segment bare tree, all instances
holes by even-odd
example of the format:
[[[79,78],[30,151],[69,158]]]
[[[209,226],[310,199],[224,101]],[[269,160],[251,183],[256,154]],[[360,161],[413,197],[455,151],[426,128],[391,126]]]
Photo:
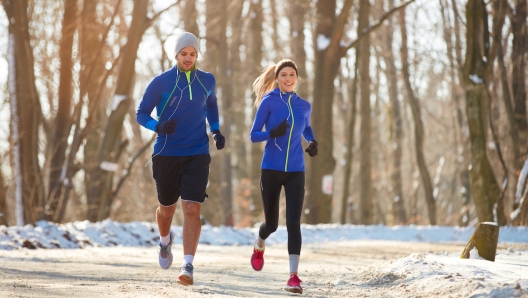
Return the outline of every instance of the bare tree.
[[[515,120],[517,124],[518,133],[520,138],[521,150],[521,156],[524,156],[528,150],[527,141],[528,143],[528,128],[526,103],[527,99],[526,86],[526,58],[528,51],[528,29],[527,25],[528,11],[528,2],[525,0],[516,0],[514,10],[510,17],[513,35],[511,59],[512,69],[512,87],[514,104]],[[521,169],[522,160],[517,160],[517,169]]]
[[[338,70],[341,57],[336,54],[353,0],[346,0],[338,18],[336,14],[336,1],[320,1],[316,3],[317,25],[314,39],[315,55],[315,81],[313,93],[312,116],[312,126],[319,145],[319,156],[309,159],[311,170],[307,175],[308,184],[305,208],[309,212],[306,217],[307,223],[328,223],[331,219],[332,196],[322,193],[322,180],[324,175],[332,175],[335,165],[335,160],[332,154],[333,150],[332,129],[332,105],[334,93],[333,82]],[[331,44],[326,44],[329,38]]]
[[[227,51],[226,31],[227,29],[227,16],[223,13],[226,9],[224,0],[220,1],[214,0],[207,0],[205,4],[206,8],[206,34],[205,38],[207,51],[204,64],[206,70],[214,74],[217,82],[217,95],[219,102],[220,113],[223,115],[226,109],[229,109],[229,103],[225,106],[226,100],[231,100],[225,94],[231,91],[225,90],[227,65],[225,60],[228,56]],[[232,222],[232,205],[233,207],[231,192],[231,167],[226,160],[229,160],[229,136],[228,131],[230,128],[225,122],[221,122],[223,129],[222,133],[226,136],[227,142],[227,147],[221,151],[214,149],[210,149],[212,159],[210,167],[209,185],[207,191],[209,197],[203,211],[204,218],[213,225],[225,224],[227,222]],[[214,148],[212,141],[210,148]],[[222,209],[222,213],[217,211]]]
[[[34,57],[30,43],[28,9],[28,0],[15,1],[1,0],[9,20],[9,31],[13,39],[14,61],[14,82],[11,107],[16,113],[12,119],[12,126],[17,132],[13,141],[18,148],[13,157],[19,171],[16,175],[20,175],[21,180],[16,182],[20,188],[23,207],[23,214],[17,214],[17,224],[31,223],[44,218],[44,188],[41,170],[38,160],[38,134],[41,117],[41,107],[35,83],[34,64]]]
[[[198,19],[198,12],[196,9],[196,0],[186,0],[181,3],[183,7],[180,11],[181,15],[181,19],[184,25],[185,31],[193,33],[195,36],[199,36],[199,30],[197,21]]]
[[[453,180],[458,182],[462,191],[458,192],[463,207],[460,211],[460,216],[457,223],[462,226],[468,226],[470,218],[470,191],[468,167],[469,165],[469,143],[467,135],[467,122],[465,118],[464,107],[462,101],[463,95],[462,86],[457,82],[457,78],[462,78],[462,70],[459,63],[461,63],[460,52],[460,40],[458,28],[458,15],[456,1],[452,7],[454,16],[454,25],[452,26],[449,18],[450,14],[448,8],[448,0],[440,0],[441,13],[444,26],[443,31],[446,44],[447,56],[449,63],[450,85],[450,89],[453,106],[453,110],[456,114],[458,133],[455,132],[460,144],[456,147],[461,148],[461,152],[457,152],[458,177]]]
[[[82,14],[82,18],[83,22],[80,26],[80,61],[81,65],[80,78],[80,87],[81,101],[85,93],[87,107],[90,112],[89,116],[91,128],[87,133],[85,142],[83,148],[84,161],[83,165],[84,173],[84,186],[86,194],[92,193],[99,185],[94,181],[98,180],[94,178],[99,165],[96,161],[99,147],[101,142],[101,133],[103,130],[106,117],[107,96],[102,92],[106,85],[103,80],[107,75],[105,77],[105,64],[109,59],[105,59],[107,55],[112,57],[109,45],[106,40],[99,36],[105,36],[105,30],[101,20],[109,17],[111,21],[106,31],[108,31],[112,25],[117,11],[121,8],[119,1],[112,8],[116,11],[103,10],[103,18],[98,18],[97,7],[100,1],[83,1]],[[89,210],[83,210],[83,214],[87,215]],[[116,61],[112,61],[114,65]],[[86,207],[90,208],[90,204]]]
[[[218,36],[219,50],[219,64],[217,80],[217,85],[221,88],[222,92],[219,97],[221,104],[223,114],[228,115],[233,112],[233,81],[232,77],[233,73],[233,63],[229,56],[230,52],[227,36],[229,0],[220,0],[220,18],[219,25],[220,35]],[[233,170],[231,165],[233,149],[230,141],[231,135],[231,127],[233,123],[232,117],[223,117],[223,133],[227,140],[228,145],[225,151],[219,154],[223,155],[221,168],[223,173],[220,177],[221,181],[220,185],[221,189],[222,209],[225,217],[223,225],[234,226],[233,201],[232,176]],[[235,11],[236,17],[240,17],[242,6],[239,5]],[[234,43],[240,44],[239,40]]]
[[[483,0],[468,0],[466,8],[466,18],[467,26],[466,39],[467,45],[465,61],[463,71],[463,75],[466,92],[466,109],[470,134],[471,148],[471,163],[470,178],[472,193],[472,197],[475,204],[479,222],[491,221],[495,221],[493,213],[493,207],[496,202],[500,192],[499,186],[496,181],[486,153],[486,135],[482,112],[483,93],[485,86],[482,79],[485,75],[488,67],[487,60],[489,53],[489,34],[487,22],[487,12]]]
[[[309,91],[309,85],[307,79],[306,65],[307,59],[307,55],[305,49],[305,39],[304,28],[310,7],[308,1],[293,0],[289,0],[289,13],[291,41],[292,54],[292,58],[298,66],[300,83],[297,92],[301,98],[308,99]]]
[[[407,33],[405,17],[405,12],[403,9],[400,13],[400,25],[402,41],[401,50],[400,50],[402,62],[402,70],[404,83],[407,95],[407,100],[411,109],[415,126],[415,132],[414,137],[416,158],[420,174],[424,188],[424,193],[427,205],[429,220],[431,225],[436,225],[436,206],[435,199],[433,195],[433,188],[428,168],[425,160],[424,151],[424,129],[421,117],[420,104],[414,93],[410,80],[410,75],[408,59],[407,37]]]
[[[8,212],[7,207],[7,188],[6,183],[3,172],[0,169],[0,226],[3,225],[8,225],[7,218],[8,217],[7,212]],[[0,158],[0,167],[5,162],[4,158]]]
[[[346,141],[345,165],[345,171],[343,181],[343,191],[341,200],[340,221],[341,225],[347,223],[347,216],[349,204],[348,199],[350,192],[350,182],[352,174],[353,160],[354,155],[353,151],[355,135],[355,128],[357,109],[357,96],[358,74],[357,62],[360,57],[358,55],[358,51],[356,51],[356,56],[352,70],[349,70],[349,77],[353,77],[352,83],[350,84],[349,91],[349,100],[346,118],[346,126],[348,133],[345,137]],[[350,212],[348,221],[353,223],[353,212]]]
[[[336,1],[320,1],[316,5],[316,18],[317,25],[314,38],[315,52],[315,79],[313,94],[313,120],[312,124],[316,138],[319,140],[319,155],[309,161],[311,169],[317,169],[308,173],[308,187],[306,201],[306,209],[308,213],[306,217],[308,223],[319,223],[330,222],[332,204],[330,195],[324,194],[322,190],[323,175],[332,175],[335,167],[335,160],[332,155],[333,150],[332,127],[332,106],[334,94],[334,82],[340,63],[340,59],[346,55],[347,51],[369,36],[370,32],[380,27],[384,20],[397,11],[415,1],[411,0],[395,8],[383,15],[375,25],[370,26],[366,25],[358,34],[357,39],[343,47],[344,28],[347,22],[353,1],[349,0],[345,1],[338,16],[335,15],[336,9]],[[359,65],[359,77],[363,77],[366,73],[361,73],[361,65]],[[362,63],[367,63],[368,59],[362,57]],[[371,218],[372,214],[367,212],[366,218]],[[365,191],[371,188],[366,186]],[[360,13],[360,18],[365,15]],[[366,82],[360,82],[366,86]],[[370,209],[366,205],[364,209]],[[364,169],[368,171],[369,166]],[[362,139],[361,144],[365,144]],[[370,178],[369,173],[365,173]]]
[[[263,54],[262,50],[263,44],[263,23],[262,0],[256,0],[254,1],[250,1],[249,14],[250,18],[248,27],[248,36],[246,45],[249,70],[249,77],[253,80],[257,77],[262,70],[261,63],[263,59]],[[260,188],[260,168],[263,151],[261,144],[252,144],[251,149],[251,196],[250,209],[252,209],[251,214],[251,223],[254,224],[262,220],[263,216],[263,209]],[[253,120],[257,109],[252,108],[252,118]],[[254,101],[254,96],[251,97]],[[252,107],[253,102],[250,103]]]
[[[60,184],[63,166],[66,158],[66,151],[68,143],[67,139],[69,135],[71,118],[71,109],[73,98],[73,69],[72,50],[74,35],[77,28],[77,0],[64,0],[64,11],[62,23],[62,34],[60,42],[60,74],[58,96],[58,108],[54,123],[54,134],[51,142],[52,146],[50,167],[48,183],[49,185],[49,192],[46,204],[46,213],[48,220],[58,221],[60,212],[59,206],[62,188]]]
[[[132,19],[128,33],[127,42],[122,51],[123,61],[117,74],[117,79],[116,88],[112,105],[112,110],[106,124],[97,157],[97,162],[100,166],[96,171],[95,178],[99,187],[89,194],[88,199],[90,207],[88,214],[89,220],[94,221],[105,219],[110,215],[110,207],[114,198],[113,193],[113,169],[104,165],[115,164],[124,148],[128,143],[128,140],[121,140],[121,136],[124,118],[132,101],[132,88],[134,83],[135,71],[135,61],[137,57],[137,50],[144,33],[161,12],[159,12],[152,18],[147,17],[149,1],[147,0],[135,1]]]
[[[245,95],[250,85],[248,78],[248,71],[244,66],[240,52],[243,42],[243,32],[245,25],[243,12],[245,1],[233,0],[229,0],[227,8],[230,13],[227,13],[228,19],[228,24],[231,29],[231,34],[228,45],[228,66],[227,70],[229,79],[227,83],[230,85],[231,95],[223,98],[224,102],[229,102],[230,110],[224,108],[222,112],[225,116],[224,119],[231,123],[229,130],[229,145],[227,149],[230,154],[230,160],[232,167],[232,180],[234,200],[233,205],[234,224],[248,221],[247,210],[244,206],[249,206],[249,201],[251,196],[250,169],[248,156],[250,145],[248,141],[249,128],[246,122],[246,99]]]
[[[392,19],[389,19],[383,35],[385,37],[382,43],[383,51],[383,56],[386,66],[385,72],[389,82],[388,93],[390,101],[390,124],[391,128],[390,141],[392,144],[392,170],[391,177],[393,193],[392,204],[392,213],[394,220],[394,224],[406,224],[407,218],[404,206],[405,201],[402,188],[402,181],[401,170],[403,143],[403,122],[400,104],[398,97],[398,77],[392,49],[394,29],[393,28],[394,23]],[[389,0],[389,6],[394,7],[394,0]]]
[[[360,142],[360,169],[361,173],[360,178],[360,222],[363,224],[374,224],[374,206],[372,194],[372,180],[371,175],[372,171],[371,148],[372,144],[371,135],[371,124],[370,87],[371,81],[369,72],[370,64],[370,45],[369,36],[366,36],[359,44],[357,49],[359,58],[358,63],[360,82],[360,111],[361,119]],[[370,0],[361,0],[360,3],[357,32],[358,36],[369,26]]]

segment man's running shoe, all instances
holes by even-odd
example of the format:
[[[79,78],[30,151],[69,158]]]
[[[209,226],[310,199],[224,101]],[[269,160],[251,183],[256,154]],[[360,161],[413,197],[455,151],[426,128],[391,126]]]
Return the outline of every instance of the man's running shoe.
[[[159,255],[159,264],[162,269],[168,269],[171,265],[173,261],[173,255],[171,251],[171,247],[173,243],[174,235],[171,231],[170,234],[170,241],[168,245],[164,246],[160,243],[159,246],[160,246]]]
[[[251,257],[250,263],[251,263],[253,269],[257,271],[261,271],[263,267],[264,263],[264,258],[263,256],[265,248],[259,248],[257,244],[257,241],[255,241],[254,249],[253,253]]]
[[[285,290],[289,292],[294,293],[302,294],[303,289],[302,291],[301,282],[302,282],[297,275],[298,274],[291,274],[289,279],[285,288]]]
[[[187,263],[185,266],[180,268],[180,273],[178,277],[178,282],[183,285],[192,285],[193,283],[193,266],[191,263]]]

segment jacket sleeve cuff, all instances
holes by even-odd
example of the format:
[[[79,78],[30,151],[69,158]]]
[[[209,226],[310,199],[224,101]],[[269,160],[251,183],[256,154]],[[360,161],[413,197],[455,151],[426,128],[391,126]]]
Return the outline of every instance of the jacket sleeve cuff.
[[[156,126],[158,125],[158,121],[157,121],[153,119],[149,121],[148,121],[145,126],[146,128],[155,132],[156,132]]]
[[[210,130],[211,132],[217,130],[218,130],[219,132],[220,128],[219,122],[217,122],[210,125]]]

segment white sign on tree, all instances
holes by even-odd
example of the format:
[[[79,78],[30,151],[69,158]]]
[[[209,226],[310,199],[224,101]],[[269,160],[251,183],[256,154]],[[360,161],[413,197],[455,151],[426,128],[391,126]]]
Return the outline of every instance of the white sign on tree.
[[[333,193],[333,176],[331,175],[324,175],[322,179],[322,192],[325,194],[329,195]]]

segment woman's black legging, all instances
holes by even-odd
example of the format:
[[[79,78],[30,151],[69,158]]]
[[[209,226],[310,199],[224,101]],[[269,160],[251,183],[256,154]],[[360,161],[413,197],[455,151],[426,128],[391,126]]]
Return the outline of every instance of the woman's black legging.
[[[303,205],[305,189],[305,172],[284,172],[273,170],[267,170],[263,169],[261,172],[261,189],[265,218],[265,223],[262,224],[259,231],[259,235],[261,239],[267,239],[271,233],[275,232],[278,226],[279,214],[279,203],[282,186],[284,186],[286,198],[286,223],[288,235],[288,250],[289,254],[300,255],[302,240],[300,228],[300,221]]]

